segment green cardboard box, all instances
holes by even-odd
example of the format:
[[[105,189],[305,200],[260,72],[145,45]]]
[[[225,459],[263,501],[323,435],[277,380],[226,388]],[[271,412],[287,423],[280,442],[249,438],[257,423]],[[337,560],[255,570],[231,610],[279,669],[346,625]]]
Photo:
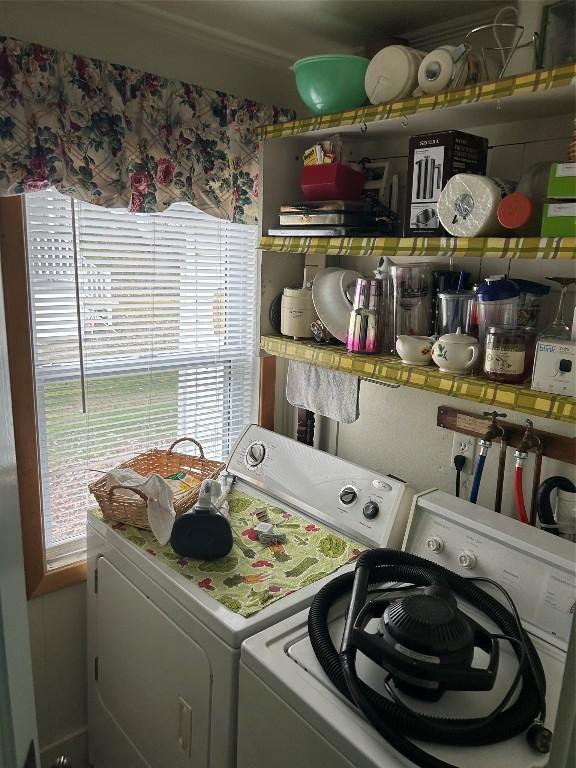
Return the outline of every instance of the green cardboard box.
[[[576,237],[576,200],[558,202],[554,201],[546,202],[544,208],[541,229],[541,235],[544,237]]]
[[[576,163],[554,163],[551,167],[550,171],[547,194],[547,198],[562,199],[576,199]]]

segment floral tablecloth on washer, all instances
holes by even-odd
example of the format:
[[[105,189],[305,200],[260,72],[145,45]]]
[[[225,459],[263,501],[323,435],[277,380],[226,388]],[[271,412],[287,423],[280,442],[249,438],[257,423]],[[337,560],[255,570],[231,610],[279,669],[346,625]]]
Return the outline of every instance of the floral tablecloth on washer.
[[[129,541],[196,583],[229,609],[245,617],[252,615],[267,605],[330,574],[346,563],[354,561],[366,547],[323,526],[234,489],[228,497],[234,541],[233,548],[228,556],[219,560],[199,561],[180,557],[167,545],[163,546],[158,543],[151,532],[104,519],[104,522]],[[286,534],[286,544],[264,545],[255,538],[254,527],[259,522],[255,512],[265,507],[278,532]]]

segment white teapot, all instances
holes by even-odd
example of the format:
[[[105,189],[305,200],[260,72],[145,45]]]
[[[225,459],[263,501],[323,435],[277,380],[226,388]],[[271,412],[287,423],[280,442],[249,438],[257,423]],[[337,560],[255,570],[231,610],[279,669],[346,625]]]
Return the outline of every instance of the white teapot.
[[[480,354],[480,348],[478,340],[470,335],[462,334],[460,326],[455,333],[448,333],[439,338],[434,344],[432,348],[432,358],[435,364],[444,372],[458,374],[465,373],[472,369],[476,362]]]
[[[399,335],[396,341],[396,349],[404,364],[411,365],[429,365],[431,362],[431,352],[433,339],[425,336]]]

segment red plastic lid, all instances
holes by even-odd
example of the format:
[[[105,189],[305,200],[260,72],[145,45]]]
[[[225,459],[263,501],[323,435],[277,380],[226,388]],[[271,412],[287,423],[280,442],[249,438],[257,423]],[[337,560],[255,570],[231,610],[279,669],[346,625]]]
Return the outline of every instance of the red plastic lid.
[[[519,192],[515,192],[503,198],[498,207],[497,212],[497,216],[501,225],[507,229],[516,230],[525,226],[531,221],[534,213],[534,202],[526,195]]]

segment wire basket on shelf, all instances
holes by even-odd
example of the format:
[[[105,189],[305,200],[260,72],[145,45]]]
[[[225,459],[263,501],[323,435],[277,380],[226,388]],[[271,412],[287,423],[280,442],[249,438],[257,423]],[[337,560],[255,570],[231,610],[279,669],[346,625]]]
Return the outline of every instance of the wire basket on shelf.
[[[174,507],[177,517],[192,507],[197,501],[202,480],[216,478],[224,466],[224,463],[205,458],[203,447],[196,439],[184,437],[174,441],[168,450],[152,449],[122,464],[117,468],[129,468],[145,477],[153,472],[164,478],[183,473],[185,478],[177,481],[184,487],[183,491],[174,493]],[[146,496],[139,489],[120,486],[107,487],[107,478],[104,476],[88,486],[105,518],[143,529],[150,529],[148,517]],[[201,456],[193,456],[173,451],[175,445],[188,440],[198,447]],[[184,490],[186,486],[190,487],[189,491]]]

